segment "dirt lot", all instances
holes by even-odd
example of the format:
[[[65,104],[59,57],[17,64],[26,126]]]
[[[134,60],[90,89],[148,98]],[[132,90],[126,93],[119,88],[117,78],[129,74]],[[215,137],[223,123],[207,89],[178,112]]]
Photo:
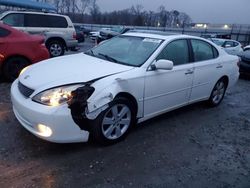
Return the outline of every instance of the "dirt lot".
[[[235,187],[246,188],[250,187],[250,81],[241,79],[235,87],[228,91],[222,104],[216,108],[209,108],[203,103],[195,104],[166,114],[137,126],[123,142],[107,147],[98,146],[91,143],[69,144],[54,144],[42,141],[29,133],[21,126],[15,118],[11,108],[10,93],[10,84],[0,82],[0,187],[74,187],[144,187],[148,188],[159,187]]]

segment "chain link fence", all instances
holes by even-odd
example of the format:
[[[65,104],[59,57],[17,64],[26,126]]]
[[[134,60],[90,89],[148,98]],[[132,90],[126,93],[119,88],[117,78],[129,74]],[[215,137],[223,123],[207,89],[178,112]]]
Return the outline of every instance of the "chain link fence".
[[[199,36],[206,34],[227,34],[231,35],[231,39],[238,41],[244,46],[250,44],[250,25],[238,25],[234,24],[230,25],[224,25],[214,24],[209,27],[201,28],[191,27],[177,28],[161,27],[157,27],[137,26],[124,26],[132,29],[147,30],[154,30],[168,32],[178,33],[190,35]],[[77,23],[92,31],[97,31],[101,29],[102,28],[107,28],[120,27],[117,25],[110,25],[90,24],[83,24]]]

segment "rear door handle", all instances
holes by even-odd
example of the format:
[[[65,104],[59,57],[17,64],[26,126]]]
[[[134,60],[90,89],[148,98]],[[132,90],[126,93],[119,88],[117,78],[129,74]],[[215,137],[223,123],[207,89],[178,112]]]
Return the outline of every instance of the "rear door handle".
[[[190,69],[188,69],[186,73],[185,71],[185,75],[193,74],[194,71]]]
[[[217,65],[216,69],[217,68],[222,68],[224,66],[220,65]]]

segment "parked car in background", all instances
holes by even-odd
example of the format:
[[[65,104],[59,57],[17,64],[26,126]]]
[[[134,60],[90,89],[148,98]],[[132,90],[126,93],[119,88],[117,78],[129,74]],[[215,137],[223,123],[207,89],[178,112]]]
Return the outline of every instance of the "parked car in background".
[[[30,35],[21,31],[15,29],[8,26],[4,24],[0,23],[0,69],[1,75],[3,75],[7,80],[12,81],[17,78],[21,70],[25,67],[29,65],[49,58],[49,53],[44,44],[44,37],[42,36]]]
[[[113,27],[115,28],[111,28],[110,30],[101,30],[100,33],[97,38],[97,42],[98,44],[103,41],[108,39],[112,39],[111,38],[125,33],[131,29],[124,27]]]
[[[243,50],[246,51],[250,51],[250,45],[248,45],[244,47]]]
[[[239,55],[240,59],[241,57],[240,68],[240,74],[243,75],[249,75],[250,77],[250,50],[246,50],[242,52]]]
[[[90,40],[91,39],[94,41],[96,41],[98,36],[99,36],[101,31],[111,30],[109,29],[111,28],[103,28],[98,31],[93,31],[89,33]]]
[[[226,33],[222,34],[224,33],[220,34],[216,34],[214,33],[212,34],[202,34],[201,37],[206,39],[215,38],[227,39],[231,39],[231,34]]]
[[[90,36],[89,35],[91,31],[91,30],[86,27],[82,25],[80,25],[80,29],[83,31],[86,36]]]
[[[210,40],[219,46],[220,46],[228,53],[232,55],[238,55],[243,51],[242,46],[238,41],[226,39],[211,38]]]
[[[90,135],[96,141],[102,144],[110,144],[118,142],[126,136],[136,122],[141,122],[174,109],[196,102],[206,100],[212,107],[220,104],[227,89],[237,82],[239,74],[239,57],[230,55],[213,43],[199,37],[180,35],[170,35],[146,33],[136,33],[130,32],[113,38],[84,53],[47,60],[42,63],[33,65],[26,69],[12,85],[11,92],[14,113],[19,122],[29,131],[38,137],[53,142],[63,143],[72,142],[83,142],[88,140]]]
[[[80,43],[81,43],[85,41],[85,34],[81,27],[82,26],[76,25],[74,25],[76,32],[76,38],[79,44]]]
[[[60,56],[64,54],[65,50],[76,47],[78,43],[76,39],[76,33],[72,22],[68,16],[61,15],[57,14],[38,12],[18,11],[9,11],[1,14],[0,20],[9,25],[14,27],[19,30],[27,32],[31,34],[43,34],[45,37],[45,43],[50,53],[51,57],[55,57]]]

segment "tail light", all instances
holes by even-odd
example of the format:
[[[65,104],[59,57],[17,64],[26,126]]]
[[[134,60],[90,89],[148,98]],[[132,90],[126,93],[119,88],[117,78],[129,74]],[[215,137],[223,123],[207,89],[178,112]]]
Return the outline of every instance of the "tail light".
[[[76,33],[75,31],[73,34],[73,39],[76,39],[77,38]]]

